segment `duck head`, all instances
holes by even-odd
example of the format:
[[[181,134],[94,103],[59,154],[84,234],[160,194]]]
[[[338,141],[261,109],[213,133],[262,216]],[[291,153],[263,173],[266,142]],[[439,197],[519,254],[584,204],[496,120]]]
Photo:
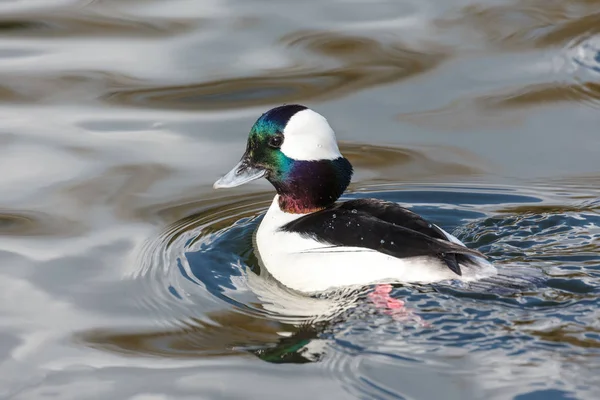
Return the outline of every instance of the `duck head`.
[[[290,213],[309,213],[323,209],[333,204],[341,195],[349,185],[353,171],[350,162],[340,153],[334,132],[324,117],[302,105],[284,105],[272,109],[263,114],[255,123],[250,131],[245,152],[237,165],[227,174],[214,183],[214,188],[231,188],[264,177],[273,185],[279,195],[279,205],[282,211]]]

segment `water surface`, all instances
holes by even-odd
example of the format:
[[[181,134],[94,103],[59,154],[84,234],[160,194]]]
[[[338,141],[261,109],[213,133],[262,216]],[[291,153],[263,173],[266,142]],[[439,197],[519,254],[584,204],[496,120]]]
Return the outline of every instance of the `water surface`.
[[[248,2],[211,0],[31,0],[0,3],[0,165],[0,349],[0,398],[115,399],[349,398],[380,399],[596,399],[600,394],[597,373],[600,368],[600,162],[600,1],[485,0]],[[274,193],[265,181],[226,191],[212,191],[212,183],[240,158],[251,123],[266,109],[287,102],[302,102],[325,115],[336,131],[343,151],[357,170],[347,198],[374,197],[401,202],[489,256],[508,279],[474,285],[440,284],[395,287],[393,294],[405,301],[411,317],[400,321],[374,309],[361,291],[342,298],[305,298],[287,290],[263,274],[252,249],[252,236]]]

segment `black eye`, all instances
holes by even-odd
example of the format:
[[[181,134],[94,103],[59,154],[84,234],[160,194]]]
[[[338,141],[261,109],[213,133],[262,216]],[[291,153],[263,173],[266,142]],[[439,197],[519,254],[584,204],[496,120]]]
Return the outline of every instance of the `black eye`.
[[[283,136],[281,135],[278,135],[270,137],[268,143],[270,147],[275,148],[280,148],[283,142]]]

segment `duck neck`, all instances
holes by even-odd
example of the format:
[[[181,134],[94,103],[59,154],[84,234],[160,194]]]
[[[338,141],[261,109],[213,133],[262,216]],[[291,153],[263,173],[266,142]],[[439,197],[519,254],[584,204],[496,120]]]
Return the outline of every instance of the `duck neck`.
[[[278,202],[280,209],[284,212],[294,214],[305,214],[315,212],[326,208],[334,204],[347,188],[350,182],[353,171],[351,164],[346,158],[341,157],[334,160],[294,161],[286,173],[269,178],[279,196]]]

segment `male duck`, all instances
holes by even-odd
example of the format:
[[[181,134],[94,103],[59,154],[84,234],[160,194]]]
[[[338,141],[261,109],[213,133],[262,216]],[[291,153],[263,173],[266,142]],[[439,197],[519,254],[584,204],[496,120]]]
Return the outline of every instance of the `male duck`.
[[[418,215],[394,203],[373,199],[362,199],[336,202],[349,185],[353,171],[351,164],[339,151],[334,132],[324,117],[302,105],[284,105],[269,110],[258,119],[250,131],[245,152],[240,161],[233,169],[214,184],[214,188],[230,188],[264,177],[275,187],[277,193],[256,234],[257,250],[265,268],[281,283],[293,289],[308,293],[353,286],[359,286],[380,283],[427,283],[451,279],[470,281],[493,275],[496,270],[480,252],[468,248],[456,238]]]

